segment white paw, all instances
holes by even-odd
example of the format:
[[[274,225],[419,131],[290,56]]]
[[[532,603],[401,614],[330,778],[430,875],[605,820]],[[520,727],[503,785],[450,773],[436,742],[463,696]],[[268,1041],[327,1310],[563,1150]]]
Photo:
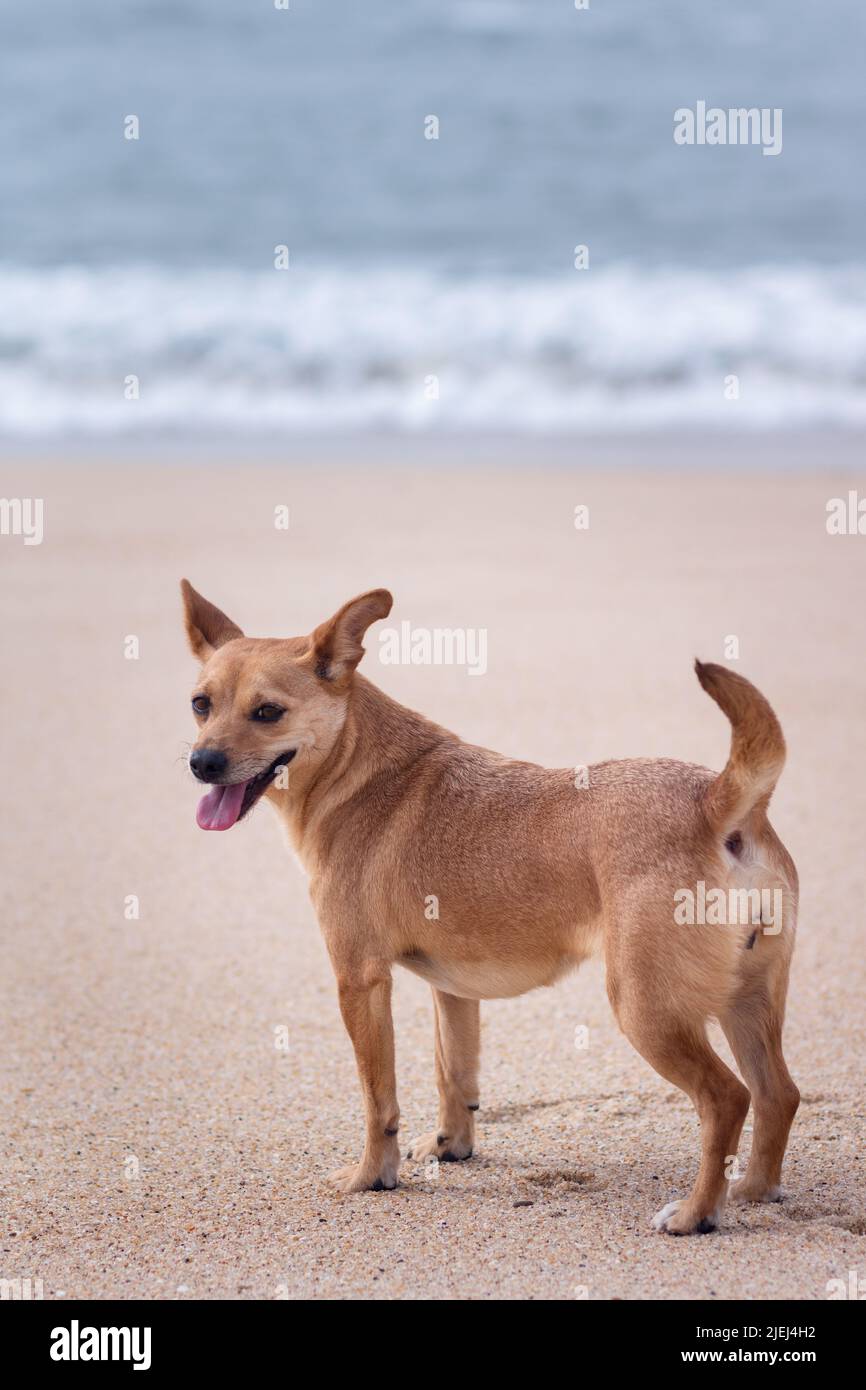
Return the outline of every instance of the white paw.
[[[329,1175],[328,1180],[344,1194],[356,1193],[368,1190],[375,1191],[392,1190],[398,1185],[397,1166],[394,1162],[384,1161],[379,1169],[372,1168],[364,1164],[349,1165]]]
[[[666,1204],[652,1219],[652,1224],[656,1231],[662,1232],[667,1229],[667,1220],[676,1213],[682,1205],[682,1200],[676,1200]]]
[[[678,1200],[669,1203],[659,1211],[653,1219],[653,1225],[656,1231],[676,1236],[699,1234],[706,1234],[717,1230],[721,1221],[724,1204],[723,1200],[714,1211],[701,1215],[695,1209],[693,1203]]]
[[[441,1162],[462,1161],[472,1156],[473,1150],[472,1136],[450,1136],[439,1131],[433,1131],[414,1141],[406,1156],[419,1163],[434,1156]]]

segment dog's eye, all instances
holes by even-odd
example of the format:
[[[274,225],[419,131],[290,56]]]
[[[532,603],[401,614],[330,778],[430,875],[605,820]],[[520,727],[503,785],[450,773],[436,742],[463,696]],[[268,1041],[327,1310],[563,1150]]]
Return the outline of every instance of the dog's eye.
[[[207,696],[202,695],[192,698],[192,707],[195,713],[202,715],[207,714],[210,709],[210,700]]]
[[[281,708],[273,704],[264,704],[253,711],[252,717],[255,721],[262,722],[274,722],[278,720],[285,711]]]

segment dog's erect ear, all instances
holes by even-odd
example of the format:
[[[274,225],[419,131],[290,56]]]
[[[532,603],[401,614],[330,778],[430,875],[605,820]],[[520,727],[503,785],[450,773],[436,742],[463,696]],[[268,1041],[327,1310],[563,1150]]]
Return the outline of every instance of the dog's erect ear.
[[[185,626],[190,647],[194,655],[204,662],[220,647],[229,641],[244,635],[242,631],[220,610],[199,594],[186,579],[181,579],[181,589],[184,605]]]
[[[330,619],[316,628],[311,638],[311,648],[301,660],[311,666],[318,677],[336,685],[347,682],[364,653],[363,639],[368,628],[373,622],[387,617],[394,603],[391,595],[386,589],[376,589],[350,600]]]

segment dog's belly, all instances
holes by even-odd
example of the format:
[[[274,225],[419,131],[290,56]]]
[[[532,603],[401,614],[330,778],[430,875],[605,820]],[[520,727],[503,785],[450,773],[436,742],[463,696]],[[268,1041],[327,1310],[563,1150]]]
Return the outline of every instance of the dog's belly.
[[[580,963],[580,957],[565,953],[552,963],[534,960],[508,961],[496,960],[467,962],[435,958],[423,952],[417,951],[400,957],[398,963],[418,975],[439,990],[457,997],[477,1000],[514,997],[539,987],[550,986]]]

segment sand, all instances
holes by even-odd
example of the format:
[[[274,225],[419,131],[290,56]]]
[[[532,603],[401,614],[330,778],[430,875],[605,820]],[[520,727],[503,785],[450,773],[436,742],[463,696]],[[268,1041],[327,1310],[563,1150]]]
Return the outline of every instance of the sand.
[[[827,1299],[829,1280],[866,1279],[863,1088],[864,978],[864,584],[866,537],[826,535],[825,502],[857,486],[862,440],[756,440],[437,446],[393,439],[379,448],[319,443],[250,462],[248,450],[215,449],[207,462],[166,455],[157,467],[135,454],[49,461],[35,456],[4,464],[2,493],[45,498],[45,539],[39,547],[2,537],[5,906],[2,917],[2,1278],[41,1278],[45,1298]],[[773,699],[789,740],[789,761],[774,802],[774,822],[800,865],[801,926],[789,1001],[786,1056],[805,1097],[791,1140],[782,1205],[731,1210],[722,1233],[683,1241],[653,1233],[652,1213],[691,1184],[699,1147],[691,1104],[653,1073],[615,1028],[597,962],[549,990],[483,1006],[483,1077],[477,1158],[434,1171],[407,1164],[397,1192],[337,1198],[325,1175],[359,1155],[363,1121],[353,1059],[304,880],[266,804],[228,835],[204,835],[193,821],[197,793],[183,761],[194,667],[183,642],[177,582],[183,573],[253,635],[305,632],[354,592],[382,583],[396,594],[395,621],[488,629],[489,671],[481,678],[450,667],[381,666],[372,642],[365,670],[391,694],[476,741],[551,765],[576,765],[611,756],[670,755],[719,767],[726,757],[728,726],[693,678],[691,658],[724,659],[726,637],[739,638],[738,663]],[[404,1144],[436,1123],[430,995],[421,981],[397,971],[395,1009]],[[574,530],[575,505],[590,506],[590,529]],[[278,504],[291,507],[288,532],[272,525]],[[139,658],[126,659],[127,638],[138,637]],[[575,1049],[576,1027],[588,1028],[588,1046]]]

